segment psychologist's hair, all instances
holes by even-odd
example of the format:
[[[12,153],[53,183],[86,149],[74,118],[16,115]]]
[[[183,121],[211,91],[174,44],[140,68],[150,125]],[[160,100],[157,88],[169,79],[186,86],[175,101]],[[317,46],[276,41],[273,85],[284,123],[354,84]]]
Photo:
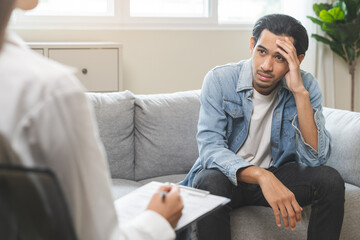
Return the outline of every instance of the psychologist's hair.
[[[0,50],[1,50],[4,40],[6,29],[13,9],[16,2],[16,0],[0,0]]]
[[[309,42],[307,31],[301,23],[301,22],[290,16],[282,14],[270,14],[260,18],[255,24],[253,30],[253,36],[256,44],[263,30],[267,29],[271,32],[276,35],[286,35],[294,38],[294,45],[296,49],[298,55],[305,54],[308,48]]]

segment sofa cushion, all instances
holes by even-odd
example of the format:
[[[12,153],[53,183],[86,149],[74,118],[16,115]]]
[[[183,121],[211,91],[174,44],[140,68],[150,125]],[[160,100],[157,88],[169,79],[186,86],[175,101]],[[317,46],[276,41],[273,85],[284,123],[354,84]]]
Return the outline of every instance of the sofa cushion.
[[[344,217],[341,234],[340,236],[340,240],[355,239],[360,239],[360,227],[359,229],[360,221],[360,188],[356,186],[349,184],[346,183],[345,186],[346,191],[345,192],[345,206]]]
[[[302,240],[307,238],[307,227],[311,210],[309,206],[303,208],[302,221],[296,225],[295,231],[292,231],[283,227],[283,221],[280,229],[276,224],[276,223],[273,211],[270,207],[256,206],[245,206],[231,211],[231,230],[232,240],[290,240]]]
[[[143,185],[151,182],[154,181],[165,183],[177,183],[183,180],[186,176],[186,174],[173,174],[175,175],[170,175],[162,176],[158,177],[150,178],[143,180],[142,180],[137,183],[141,183]]]
[[[345,181],[355,185],[360,186],[360,122],[360,113],[328,108],[324,108],[323,112],[325,117],[326,123],[325,127],[330,132],[332,140],[331,141],[331,153],[327,165],[331,166],[339,171]]]
[[[143,184],[140,183],[135,181],[130,180],[118,179],[112,179],[112,184],[111,189],[112,195],[114,200],[116,200],[135,190],[143,185]]]
[[[113,178],[120,178],[134,180],[134,103],[135,99],[133,94],[128,91],[123,92],[105,93],[87,93],[88,98],[94,106],[101,139],[105,147],[109,164],[110,171]]]
[[[187,173],[195,161],[198,156],[198,150],[196,141],[197,125],[200,106],[199,97],[201,91],[188,91],[169,94],[136,95],[135,104],[135,178],[138,180],[165,175]]]

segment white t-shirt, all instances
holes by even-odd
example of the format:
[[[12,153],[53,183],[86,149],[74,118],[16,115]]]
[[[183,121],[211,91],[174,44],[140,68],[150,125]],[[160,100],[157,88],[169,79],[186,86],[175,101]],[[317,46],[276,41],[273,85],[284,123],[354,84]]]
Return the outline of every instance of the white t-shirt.
[[[253,110],[250,122],[249,130],[247,138],[242,146],[237,153],[240,156],[245,160],[257,166],[264,168],[270,167],[272,163],[271,158],[271,149],[270,145],[272,117],[273,113],[278,97],[278,88],[276,88],[268,95],[263,95],[254,89],[253,90],[252,98],[253,104]]]
[[[110,189],[111,183],[107,163],[102,145],[99,138],[97,127],[92,109],[83,92],[84,89],[68,68],[47,59],[28,49],[25,43],[15,35],[8,33],[5,43],[0,53],[0,131],[10,143],[13,149],[18,153],[21,162],[15,164],[31,167],[48,167],[56,174],[69,205],[69,209],[73,219],[77,236],[81,240],[134,239],[138,240],[143,239],[175,239],[175,234],[169,223],[160,215],[152,211],[145,211],[132,222],[119,224]]]

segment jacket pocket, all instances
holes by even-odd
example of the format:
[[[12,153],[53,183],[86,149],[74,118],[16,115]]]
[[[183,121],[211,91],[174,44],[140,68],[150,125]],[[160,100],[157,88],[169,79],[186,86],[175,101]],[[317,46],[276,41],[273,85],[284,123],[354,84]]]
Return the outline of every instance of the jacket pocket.
[[[237,129],[241,128],[241,123],[243,119],[244,115],[243,109],[241,103],[233,101],[225,100],[223,102],[223,109],[227,116],[227,120],[226,135],[227,139],[229,139],[235,127]]]
[[[282,133],[284,137],[290,141],[291,141],[295,140],[296,136],[296,133],[294,127],[292,126],[292,122],[296,115],[296,109],[295,107],[293,108],[285,109],[284,113],[283,111],[282,128]]]
[[[237,102],[224,99],[223,104],[223,110],[230,116],[235,119],[238,118],[243,117],[244,115],[242,105],[240,102]]]
[[[293,121],[294,118],[297,113],[296,108],[296,106],[293,106],[295,107],[289,108],[284,110],[283,115],[283,120],[286,120]]]

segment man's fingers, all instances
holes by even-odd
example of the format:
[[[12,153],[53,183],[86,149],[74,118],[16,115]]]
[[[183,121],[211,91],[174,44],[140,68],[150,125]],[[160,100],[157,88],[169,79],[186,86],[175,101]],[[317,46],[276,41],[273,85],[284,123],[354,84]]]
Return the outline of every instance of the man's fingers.
[[[296,215],[294,211],[293,206],[289,203],[287,203],[286,205],[287,215],[288,213],[288,218],[290,222],[290,224],[291,230],[295,230],[296,226]]]
[[[280,211],[277,205],[273,205],[275,206],[270,206],[272,207],[275,218],[276,223],[278,227],[281,227],[281,224]]]
[[[289,60],[296,61],[297,57],[296,50],[294,46],[291,42],[288,43],[284,41],[278,40],[276,42],[279,48],[276,50],[281,53],[284,58],[289,62]]]
[[[285,41],[277,40],[276,43],[283,48],[286,52],[290,53],[291,51],[295,50],[295,47],[294,46],[290,40],[286,41],[285,39]]]
[[[280,204],[282,205],[279,206],[280,210],[284,225],[284,226],[287,230],[289,227],[289,223],[288,214],[286,209],[284,205]]]
[[[295,211],[296,219],[297,223],[300,223],[301,221],[302,215],[301,215],[303,210],[296,200],[295,199],[292,201],[292,205]]]

